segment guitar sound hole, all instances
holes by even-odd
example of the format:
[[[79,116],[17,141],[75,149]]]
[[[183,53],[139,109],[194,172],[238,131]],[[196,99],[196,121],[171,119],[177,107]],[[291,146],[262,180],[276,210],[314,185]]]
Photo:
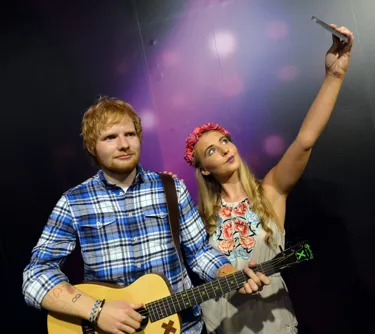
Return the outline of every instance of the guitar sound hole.
[[[143,307],[139,309],[136,311],[142,315],[142,319],[141,323],[140,328],[136,330],[136,332],[140,332],[144,330],[148,323],[149,317],[148,311],[144,308]]]

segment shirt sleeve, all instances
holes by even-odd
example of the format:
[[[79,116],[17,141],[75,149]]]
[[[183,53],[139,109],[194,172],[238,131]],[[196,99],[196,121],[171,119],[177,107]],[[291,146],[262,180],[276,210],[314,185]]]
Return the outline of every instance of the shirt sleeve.
[[[23,274],[23,282],[22,289],[26,303],[38,309],[41,309],[41,305],[44,298],[51,288],[64,281],[68,281],[68,279],[63,273],[60,268],[66,257],[75,249],[77,235],[73,226],[73,222],[68,200],[63,195],[58,202],[52,212],[37,244],[33,249],[30,262],[25,268]]]
[[[230,262],[225,256],[218,252],[209,245],[207,233],[204,224],[188,191],[185,185],[182,181],[175,179],[178,196],[180,219],[180,229],[181,245],[184,256],[187,263],[194,272],[202,279],[206,281],[210,281],[216,278],[219,268],[226,264],[230,264]]]

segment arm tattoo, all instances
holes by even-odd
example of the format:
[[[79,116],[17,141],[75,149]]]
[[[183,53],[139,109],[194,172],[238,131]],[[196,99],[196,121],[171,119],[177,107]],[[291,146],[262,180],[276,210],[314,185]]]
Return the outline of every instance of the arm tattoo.
[[[70,285],[68,284],[65,286],[68,293],[72,295],[75,291],[75,289]]]
[[[53,291],[53,296],[54,294],[55,298],[59,298],[60,294],[62,293],[62,289],[60,288],[55,288]]]
[[[74,303],[81,297],[81,294],[77,294],[72,300],[73,304]]]

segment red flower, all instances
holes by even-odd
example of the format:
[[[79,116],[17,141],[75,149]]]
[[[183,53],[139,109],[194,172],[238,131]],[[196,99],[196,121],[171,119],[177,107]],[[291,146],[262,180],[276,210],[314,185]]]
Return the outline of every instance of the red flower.
[[[249,233],[249,228],[247,222],[239,220],[236,220],[235,223],[234,227],[235,231],[239,232],[240,236],[243,237],[247,237]]]
[[[248,249],[250,248],[254,248],[256,242],[254,238],[252,237],[241,237],[240,239],[240,243],[241,243],[243,247]]]
[[[229,218],[231,217],[232,209],[229,207],[223,207],[220,212],[220,215],[225,218]]]
[[[233,227],[233,223],[231,221],[226,223],[225,223],[223,228],[222,229],[223,235],[225,240],[226,239],[232,239],[233,237],[233,230],[232,232]]]
[[[237,215],[243,216],[247,210],[247,204],[245,203],[239,203],[235,209],[234,208],[234,213]]]
[[[193,155],[194,151],[194,147],[196,143],[202,134],[206,132],[215,130],[221,132],[225,135],[230,139],[230,133],[225,129],[218,124],[207,123],[203,125],[195,128],[191,134],[188,137],[186,141],[185,155],[184,158],[186,162],[190,165],[194,165],[194,159]]]
[[[220,241],[219,246],[218,246],[220,250],[224,253],[227,253],[234,249],[234,240],[222,240],[224,241]]]

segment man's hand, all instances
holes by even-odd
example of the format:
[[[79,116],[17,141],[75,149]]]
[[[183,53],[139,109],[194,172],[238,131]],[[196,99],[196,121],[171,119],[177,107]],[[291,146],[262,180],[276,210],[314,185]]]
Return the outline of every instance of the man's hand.
[[[116,300],[114,301],[107,301],[103,307],[102,311],[99,317],[97,325],[102,330],[107,333],[115,334],[130,333],[134,333],[140,326],[142,318],[141,314],[135,311],[143,306],[142,304],[136,304],[130,303],[126,301],[120,300]]]

